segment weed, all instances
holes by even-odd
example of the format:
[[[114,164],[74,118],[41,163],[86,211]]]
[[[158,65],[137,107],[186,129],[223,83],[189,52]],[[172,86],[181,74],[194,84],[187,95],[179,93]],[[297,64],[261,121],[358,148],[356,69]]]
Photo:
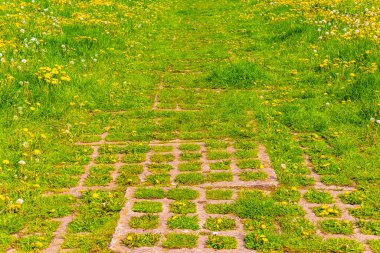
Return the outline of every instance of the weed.
[[[176,215],[171,217],[167,220],[167,224],[170,229],[185,229],[198,230],[199,228],[198,221],[198,217],[196,216],[188,216],[182,215],[178,216]]]
[[[143,247],[151,247],[155,246],[158,242],[160,238],[160,236],[159,234],[155,234],[149,233],[144,234],[128,233],[126,236],[126,240],[125,238],[124,243],[128,248]]]
[[[222,161],[224,162],[220,162],[210,163],[210,170],[230,170],[230,162],[228,161]]]
[[[194,185],[201,184],[205,182],[205,178],[204,178],[203,174],[199,173],[184,173],[177,175],[177,177],[175,178],[175,182],[181,185]]]
[[[180,148],[181,151],[199,151],[201,147],[199,145],[195,144],[181,144],[179,148]]]
[[[228,200],[232,198],[232,194],[233,194],[232,190],[220,190],[214,189],[216,190],[211,189],[207,189],[209,190],[206,190],[206,197],[207,199],[216,200]]]
[[[137,188],[134,194],[135,198],[144,199],[162,199],[165,197],[165,193],[162,189],[158,188]]]
[[[196,211],[196,205],[193,203],[189,201],[176,201],[171,203],[170,202],[169,208],[170,212],[178,214],[182,214],[195,213]]]
[[[201,171],[202,169],[201,165],[202,164],[193,162],[191,163],[183,163],[179,164],[178,169],[180,171]]]
[[[179,248],[194,248],[197,246],[198,242],[198,236],[190,234],[189,234],[170,233],[166,235],[166,239],[162,244],[163,247],[172,249]]]
[[[136,216],[131,217],[129,224],[130,227],[133,228],[151,229],[156,228],[158,227],[159,219],[158,215],[148,214],[145,215],[136,217]]]
[[[199,197],[199,193],[195,190],[187,188],[176,188],[174,189],[170,189],[167,194],[167,196],[169,199],[180,200],[193,200]]]
[[[315,207],[313,208],[313,212],[319,217],[339,217],[341,214],[340,210],[336,207],[334,206],[323,205],[321,206]]]
[[[235,238],[233,237],[227,236],[223,236],[211,235],[213,236],[209,236],[207,242],[206,240],[206,245],[207,247],[219,250],[224,249],[236,249],[237,247],[237,242]]]
[[[207,180],[211,182],[231,181],[233,180],[233,175],[232,173],[224,172],[212,172],[207,174]]]
[[[311,203],[326,204],[331,204],[335,201],[333,201],[333,197],[327,192],[318,191],[311,189],[304,195],[304,197],[307,201]]]
[[[226,214],[233,213],[233,207],[235,207],[231,204],[206,204],[205,207],[206,212],[212,214]]]
[[[239,174],[239,176],[240,180],[245,181],[265,180],[267,178],[267,174],[264,172],[258,171],[260,172],[251,172],[245,171]]]
[[[157,213],[162,212],[162,203],[158,202],[148,201],[142,201],[140,202],[135,202],[132,208],[132,211],[136,212],[147,213]]]
[[[327,219],[329,220],[324,220],[320,222],[320,226],[322,231],[324,232],[338,234],[346,234],[346,235],[354,233],[353,232],[353,227],[352,223],[348,221],[343,221],[339,220]]]
[[[205,228],[210,230],[213,231],[233,230],[236,226],[236,224],[235,220],[228,218],[207,218],[205,225]]]

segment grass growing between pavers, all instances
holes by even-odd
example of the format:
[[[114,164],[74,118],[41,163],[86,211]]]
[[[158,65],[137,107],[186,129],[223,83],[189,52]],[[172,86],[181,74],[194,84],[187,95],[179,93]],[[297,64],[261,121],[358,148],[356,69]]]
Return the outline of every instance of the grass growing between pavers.
[[[354,239],[362,234],[376,236],[367,242],[374,252],[380,252],[379,234],[379,152],[380,102],[379,87],[379,24],[380,6],[378,1],[298,1],[294,0],[264,1],[137,0],[133,1],[3,1],[0,10],[0,130],[0,251],[31,252],[53,251],[107,252],[123,206],[130,199],[123,196],[129,187],[137,187],[131,208],[141,214],[133,214],[127,223],[130,228],[150,230],[164,224],[174,228],[195,229],[206,221],[195,221],[201,204],[207,214],[232,215],[244,223],[244,247],[261,251],[327,252],[363,252],[363,245]],[[127,232],[121,243],[129,248],[144,247],[233,249],[236,245],[232,238],[216,235],[209,236],[205,245],[198,245],[196,235],[156,234],[148,231],[143,234]],[[241,184],[237,187],[257,182],[269,191],[264,193],[256,191],[229,192],[229,184]],[[309,224],[301,205],[305,200],[315,215],[321,219],[320,223]],[[160,221],[157,214],[165,210],[160,201],[169,201],[167,209],[175,219]],[[346,216],[346,210],[357,222],[353,224],[332,219]],[[261,154],[260,145],[265,146],[272,164]],[[269,166],[276,171],[277,180],[266,173]],[[265,186],[271,180],[280,182],[275,188]],[[195,187],[204,184],[212,187],[204,192]],[[331,234],[352,235],[344,238],[328,238]],[[325,240],[315,234],[317,229],[322,230]],[[353,205],[341,210],[339,199],[345,204]],[[224,190],[212,189],[213,184],[222,186]],[[335,189],[343,188],[337,192],[316,187]],[[179,185],[195,189],[175,188]]]
[[[154,234],[150,233],[142,234],[129,233],[124,241],[124,243],[128,248],[141,247],[151,247],[155,246],[158,242],[160,238],[160,235],[158,234]]]
[[[163,248],[178,249],[187,248],[191,249],[196,247],[198,242],[198,236],[190,234],[171,233],[166,235],[166,239],[162,244]]]
[[[235,238],[234,237],[224,236],[219,236],[213,235],[215,236],[209,236],[207,241],[206,242],[207,247],[208,247],[219,250],[224,249],[236,249],[237,247],[237,242]]]

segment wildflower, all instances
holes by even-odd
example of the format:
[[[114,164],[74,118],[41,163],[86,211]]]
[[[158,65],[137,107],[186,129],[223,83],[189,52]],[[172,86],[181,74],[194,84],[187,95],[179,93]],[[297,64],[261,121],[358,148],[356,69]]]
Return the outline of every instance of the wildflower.
[[[22,63],[26,63],[28,61],[26,59],[22,59],[21,61]]]
[[[22,33],[25,33],[25,29],[20,29],[21,34]]]
[[[21,205],[24,203],[24,200],[20,198],[16,200],[16,204]]]
[[[8,160],[3,160],[2,163],[6,165],[7,165],[11,162]]]
[[[99,198],[99,194],[95,193],[93,193],[92,197],[96,199]]]
[[[23,165],[27,164],[26,163],[24,160],[20,160],[18,163],[18,164]]]
[[[281,167],[282,169],[286,169],[286,164],[281,164]]]
[[[380,120],[376,120],[376,123],[380,124]]]
[[[32,152],[36,155],[42,154],[40,153],[43,153],[39,150],[37,149]]]
[[[370,118],[370,122],[373,123],[376,121],[375,118]]]

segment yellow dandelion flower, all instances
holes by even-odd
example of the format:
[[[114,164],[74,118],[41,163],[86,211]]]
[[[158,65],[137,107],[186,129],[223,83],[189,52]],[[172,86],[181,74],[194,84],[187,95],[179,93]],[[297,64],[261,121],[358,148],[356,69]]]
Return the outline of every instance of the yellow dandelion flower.
[[[41,155],[39,154],[43,153],[39,150],[37,149],[33,151],[33,154],[37,155]]]

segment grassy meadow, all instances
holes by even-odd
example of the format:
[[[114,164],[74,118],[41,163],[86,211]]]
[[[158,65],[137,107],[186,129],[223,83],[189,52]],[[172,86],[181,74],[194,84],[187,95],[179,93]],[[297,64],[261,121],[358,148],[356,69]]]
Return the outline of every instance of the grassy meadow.
[[[136,187],[131,208],[133,216],[127,224],[131,229],[122,241],[128,249],[144,247],[160,250],[183,249],[185,253],[197,248],[212,250],[243,249],[261,252],[380,252],[380,71],[380,2],[373,0],[209,0],[88,0],[5,0],[0,3],[0,252],[114,252],[110,244],[124,206],[130,199],[124,195],[127,189]],[[243,187],[253,182],[267,182],[270,178],[260,157],[260,145],[265,146],[278,181],[275,187]],[[201,197],[210,200],[204,206],[206,218],[203,223],[200,213]],[[242,245],[233,234],[224,231],[237,231],[243,234]],[[171,214],[164,222],[159,215],[165,211]],[[164,232],[155,232],[161,223],[165,224]],[[364,240],[355,239],[361,234],[369,236]],[[236,180],[245,184],[232,188]]]

